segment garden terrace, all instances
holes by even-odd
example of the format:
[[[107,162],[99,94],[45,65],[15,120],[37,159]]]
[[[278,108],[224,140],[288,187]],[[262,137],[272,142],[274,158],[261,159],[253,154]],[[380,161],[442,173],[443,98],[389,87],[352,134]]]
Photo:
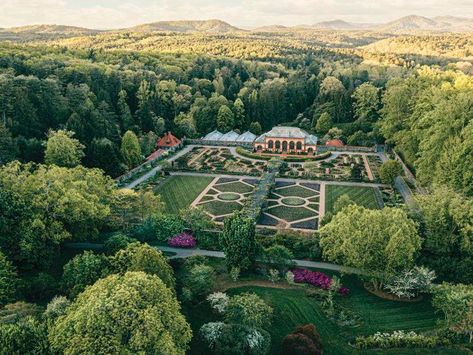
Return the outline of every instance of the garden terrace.
[[[276,185],[272,192],[267,200],[267,206],[263,211],[262,215],[257,224],[270,228],[298,229],[303,230],[314,230],[318,228],[320,197],[320,185],[315,183],[306,183],[295,181],[276,181]]]
[[[300,163],[288,163],[281,169],[280,176],[285,177],[334,181],[361,182],[371,182],[369,167],[365,162],[363,156],[358,154],[344,154],[335,154],[330,158],[320,161]]]
[[[188,153],[176,160],[173,165],[173,170],[188,171],[192,171],[206,173],[220,173],[246,175],[252,175],[257,176],[262,175],[266,167],[267,163],[263,161],[255,161],[234,156],[228,148],[222,148],[196,147]]]
[[[154,189],[154,192],[160,195],[162,200],[165,204],[166,211],[169,213],[177,213],[182,209],[188,207],[202,192],[208,185],[212,182],[213,178],[205,176],[182,176],[176,175],[168,178]]]
[[[236,178],[215,177],[217,178],[210,178],[212,181],[210,185],[195,199],[191,206],[201,206],[211,218],[217,222],[222,222],[225,217],[243,208],[245,202],[253,191],[258,181],[257,179],[253,179],[234,177]]]
[[[367,155],[367,160],[373,176],[374,181],[378,182],[380,181],[380,177],[379,170],[382,164],[383,163],[381,158],[377,155]]]
[[[349,186],[341,185],[330,185],[328,183],[325,187],[325,212],[332,212],[335,203],[341,195],[348,195],[348,197],[358,205],[363,206],[367,208],[374,209],[382,208],[382,198],[380,202],[379,199],[376,195],[380,191],[377,188],[373,187]]]

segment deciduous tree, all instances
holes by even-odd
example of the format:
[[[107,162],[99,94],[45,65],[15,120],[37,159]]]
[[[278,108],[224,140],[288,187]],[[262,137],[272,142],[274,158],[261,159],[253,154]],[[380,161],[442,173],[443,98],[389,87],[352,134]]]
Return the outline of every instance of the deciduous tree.
[[[53,351],[57,353],[151,353],[184,354],[188,347],[192,334],[190,327],[181,313],[179,304],[174,295],[157,276],[146,274],[142,272],[129,272],[122,275],[112,275],[98,281],[83,292],[78,297],[67,310],[65,315],[59,318],[49,332],[49,337]]]
[[[122,138],[121,147],[121,153],[125,163],[128,167],[130,169],[134,168],[140,163],[142,159],[141,152],[141,148],[137,137],[133,131],[127,131]]]
[[[332,218],[331,222],[323,226],[320,231],[320,244],[323,250],[324,257],[333,262],[367,271],[371,274],[372,284],[378,290],[386,278],[413,266],[415,258],[421,246],[421,240],[417,232],[417,227],[415,222],[409,218],[403,210],[395,208],[385,208],[381,210],[371,210],[355,205],[351,205],[345,208]]]
[[[74,167],[80,164],[81,160],[84,156],[83,149],[86,147],[80,143],[79,140],[73,138],[74,133],[70,131],[61,130],[57,131],[50,131],[48,135],[48,139],[45,152],[45,162],[48,164],[53,164],[62,167]]]

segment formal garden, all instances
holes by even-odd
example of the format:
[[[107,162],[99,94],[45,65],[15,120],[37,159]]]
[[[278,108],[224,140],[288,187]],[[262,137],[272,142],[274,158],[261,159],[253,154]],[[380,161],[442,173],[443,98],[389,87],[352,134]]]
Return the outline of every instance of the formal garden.
[[[344,195],[348,196],[352,201],[358,205],[371,209],[377,209],[383,207],[382,197],[380,195],[379,189],[374,187],[353,186],[341,185],[333,185],[327,184],[325,187],[325,211],[330,213],[333,209],[334,205],[339,198]]]
[[[368,171],[369,167],[365,162],[362,155],[356,154],[344,154],[334,155],[330,158],[320,161],[300,163],[286,163],[281,170],[280,176],[285,177],[321,180],[356,182],[375,182]]]
[[[317,229],[318,225],[320,194],[320,185],[315,183],[307,183],[295,181],[289,181],[277,180],[274,188],[268,198],[266,208],[264,209],[258,222],[259,225],[281,229],[290,229],[313,230]]]
[[[239,158],[232,154],[228,148],[218,148],[194,147],[191,151],[178,159],[173,164],[172,170],[185,171],[192,171],[204,173],[219,173],[243,175],[248,175],[261,176],[266,167],[267,162],[263,161],[252,161],[248,159]]]
[[[246,199],[250,197],[258,181],[257,179],[239,178],[228,178],[223,177],[213,179],[212,184],[206,189],[205,194],[201,194],[191,205],[201,207],[209,214],[213,221],[219,222],[223,222],[224,218],[236,211],[239,211],[244,205]]]

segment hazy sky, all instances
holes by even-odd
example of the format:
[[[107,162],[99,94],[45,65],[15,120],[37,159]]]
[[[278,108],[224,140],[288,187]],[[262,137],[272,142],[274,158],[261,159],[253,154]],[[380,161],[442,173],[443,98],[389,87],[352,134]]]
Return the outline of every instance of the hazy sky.
[[[163,20],[196,19],[204,19],[219,18],[237,26],[246,27],[274,24],[292,25],[301,24],[311,24],[321,21],[335,19],[358,22],[382,22],[395,19],[402,16],[413,14],[428,16],[448,15],[473,17],[473,0],[240,0],[128,0],[0,0],[0,27],[7,27],[39,23],[64,24],[104,29],[126,27],[148,22]]]

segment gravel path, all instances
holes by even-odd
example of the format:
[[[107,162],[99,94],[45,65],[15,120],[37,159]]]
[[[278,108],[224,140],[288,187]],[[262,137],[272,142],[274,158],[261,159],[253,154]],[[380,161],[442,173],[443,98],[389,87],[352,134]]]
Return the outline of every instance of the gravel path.
[[[218,251],[214,251],[202,249],[188,249],[176,248],[165,246],[156,246],[154,247],[164,252],[176,254],[168,258],[170,259],[187,258],[196,255],[220,258],[225,258],[225,253]],[[359,274],[364,273],[357,269],[341,266],[336,264],[295,259],[294,262],[296,266],[313,268]],[[103,248],[103,244],[93,243],[66,243],[65,246],[70,248],[101,251]]]

